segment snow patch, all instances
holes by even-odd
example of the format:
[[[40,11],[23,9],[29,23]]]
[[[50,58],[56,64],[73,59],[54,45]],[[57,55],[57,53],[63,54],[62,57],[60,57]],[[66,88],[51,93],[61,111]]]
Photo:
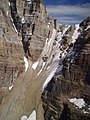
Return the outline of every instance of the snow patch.
[[[28,4],[32,4],[32,0],[27,0]]]
[[[42,68],[38,73],[39,76],[42,71]]]
[[[49,25],[52,23],[48,22],[48,26]]]
[[[90,109],[90,104],[88,109],[89,111]]]
[[[9,1],[8,3],[9,7],[11,5]]]
[[[26,72],[29,66],[28,59],[24,56],[25,68],[25,72]]]
[[[29,118],[25,115],[24,114],[21,118],[21,120],[36,120],[36,111],[34,110],[29,117]]]
[[[37,67],[39,62],[35,62],[32,66],[32,67],[35,71]]]
[[[12,90],[13,86],[12,84],[9,88],[9,90]]]
[[[38,72],[38,75],[41,73],[44,67],[46,62],[43,62],[41,70]]]
[[[84,114],[88,114],[90,113],[84,110],[82,110]]]
[[[63,31],[63,35],[64,35],[70,26],[67,26]]]
[[[8,17],[9,13],[7,10],[7,15]]]
[[[72,103],[73,103],[79,108],[85,107],[85,103],[84,99],[80,98],[82,99],[73,98],[68,100]]]
[[[49,65],[47,68],[47,71],[50,67]]]
[[[75,29],[74,33],[72,37],[72,43],[75,43],[77,38],[78,38],[78,37],[80,33],[79,31],[78,33],[79,25],[78,23],[76,26],[75,24]]]
[[[25,22],[25,20],[23,16],[21,20],[22,24],[26,23]]]
[[[46,45],[48,42],[48,37],[46,40]]]
[[[52,35],[50,39],[48,37],[46,40],[45,45],[42,52],[41,56],[44,56],[45,54],[49,56],[48,57],[52,54],[49,53],[51,53],[53,45],[54,39],[55,41],[56,34],[56,30],[54,28],[53,31]]]
[[[27,120],[36,120],[36,111],[34,110]]]
[[[53,77],[57,69],[57,66],[50,74],[45,81],[43,85],[42,92],[44,89],[48,84]]]
[[[13,21],[12,16],[11,18],[12,23]]]
[[[62,39],[62,32],[59,32],[57,35],[57,41],[61,41]]]
[[[54,28],[52,35],[52,36],[49,41],[48,44],[49,47],[50,45],[53,39],[54,40],[55,39],[56,31]]]
[[[24,114],[21,118],[21,120],[27,120],[27,116],[25,115]]]
[[[43,67],[44,67],[46,62],[43,62],[42,68]]]
[[[47,28],[51,27],[49,26],[51,25],[47,25]]]
[[[90,27],[90,26],[89,24],[85,30],[88,30]]]
[[[14,24],[13,22],[13,26],[14,28],[16,33],[18,34],[18,32],[15,25]]]
[[[66,32],[69,28],[71,26],[67,26],[63,31],[64,32],[59,32],[57,35],[57,39],[59,42],[63,39],[62,38]],[[65,36],[66,36],[66,35],[65,34]]]
[[[62,55],[62,57],[65,57],[66,53],[67,52],[63,52]]]
[[[47,27],[50,28],[50,23],[49,21]]]
[[[32,34],[30,31],[29,35],[31,36]]]

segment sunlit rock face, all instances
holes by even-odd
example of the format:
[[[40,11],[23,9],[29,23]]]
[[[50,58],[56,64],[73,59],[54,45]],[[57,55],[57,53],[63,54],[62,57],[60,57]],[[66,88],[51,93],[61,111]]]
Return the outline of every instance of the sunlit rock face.
[[[51,21],[47,15],[46,9],[42,0],[40,1],[41,0],[34,1],[36,0],[21,0],[21,1],[19,0],[15,1],[17,0],[12,1],[12,0],[10,2],[11,14],[18,32],[18,34],[22,36],[22,40],[23,46],[26,56],[31,58],[33,60],[37,60],[37,59],[41,53],[43,48],[44,47],[46,38],[50,35],[51,35],[52,31],[51,28],[52,30],[53,22],[53,18]],[[47,26],[49,26],[48,23],[50,23],[50,27]]]
[[[54,19],[48,16],[44,4],[43,0],[4,0],[0,2],[0,120],[33,120],[31,119],[38,120],[89,120],[90,118],[90,74],[90,16],[78,25],[71,26],[67,25],[59,25],[56,19]]]
[[[7,92],[15,79],[22,73],[24,69],[23,55],[24,51],[23,53],[23,47],[21,41],[20,43],[20,38],[18,36],[17,31],[15,31],[16,29],[13,23],[11,15],[8,1],[4,0],[5,1],[0,1],[0,104],[2,101],[4,96],[5,97],[7,93]]]
[[[27,58],[32,60],[33,61],[37,60],[41,53],[45,44],[46,38],[51,37],[54,20],[49,18],[47,15],[45,7],[43,1],[31,1],[31,2],[28,0],[3,0],[5,1],[0,1],[0,86],[1,86],[0,90],[1,94],[0,101],[1,103],[3,99],[6,95],[7,90],[8,92],[10,85],[11,87],[13,83],[16,78],[26,69],[24,64],[25,64],[24,58]],[[4,93],[6,94],[2,94],[2,92]]]
[[[42,86],[48,74],[44,75],[44,79],[43,81],[43,76],[41,75],[45,66],[45,62],[48,57],[48,51],[49,53],[49,57],[50,59],[50,54],[52,50],[53,42],[55,38],[56,32],[55,28],[54,19],[47,16],[46,10],[44,6],[43,1],[27,1],[22,0],[18,1],[14,0],[3,0],[5,1],[0,1],[0,120],[6,119],[7,120],[12,120],[14,119],[19,120],[25,113],[28,117],[35,108],[36,112],[40,112],[40,117],[37,114],[37,119],[43,119],[43,114],[41,114],[43,110],[41,102],[41,96]],[[39,61],[38,68],[37,67],[38,70],[33,71],[32,65],[36,60]],[[34,87],[36,86],[32,83],[35,82],[36,75],[38,75],[37,80],[40,80],[40,85],[39,83],[37,86],[39,87]],[[35,88],[35,94],[31,93],[31,91]],[[47,52],[45,52],[45,45],[47,46]],[[42,76],[41,80],[39,75],[40,75]],[[46,41],[48,41],[47,45],[46,45]],[[51,47],[49,52],[49,49],[50,45]],[[27,95],[29,95],[28,99]],[[39,105],[40,103],[40,107],[39,109]],[[44,53],[43,51],[44,48]],[[42,70],[41,72],[39,71]],[[33,87],[28,87],[31,86]]]

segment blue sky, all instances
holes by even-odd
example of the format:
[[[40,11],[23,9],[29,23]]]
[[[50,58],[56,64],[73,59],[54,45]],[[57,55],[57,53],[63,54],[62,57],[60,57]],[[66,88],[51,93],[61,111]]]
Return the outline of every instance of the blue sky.
[[[83,20],[89,16],[90,16],[90,0],[44,0],[45,4],[47,8],[47,10],[50,16],[51,16],[58,19],[59,23],[70,24],[75,24],[79,23]]]

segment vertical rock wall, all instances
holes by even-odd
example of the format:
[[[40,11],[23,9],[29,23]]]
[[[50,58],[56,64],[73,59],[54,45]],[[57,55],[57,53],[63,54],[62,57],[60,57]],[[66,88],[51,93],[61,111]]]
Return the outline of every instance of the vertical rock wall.
[[[64,50],[68,45],[69,47],[67,50],[67,54],[65,58],[63,60],[62,64],[60,62],[58,70],[57,69],[56,73],[50,82],[47,86],[42,94],[42,98],[44,111],[44,119],[47,120],[89,120],[90,118],[90,112],[89,108],[90,102],[90,81],[89,83],[90,77],[90,36],[90,17],[89,17],[81,23],[79,28],[78,31],[80,33],[75,43],[71,42],[71,44],[69,44],[73,37],[72,36],[74,34],[72,34],[75,29],[74,27],[69,27],[67,31],[65,33],[61,40],[64,41],[60,44],[64,47]],[[81,108],[78,108],[74,103],[70,103],[70,99],[73,98],[82,99],[85,101],[85,105]],[[63,66],[62,70],[59,70],[59,69],[61,65],[63,65]],[[63,32],[62,28],[64,28],[64,26],[63,26],[59,29]],[[79,105],[82,104],[80,101]],[[60,49],[62,50],[61,47]],[[71,39],[70,37],[71,36]]]

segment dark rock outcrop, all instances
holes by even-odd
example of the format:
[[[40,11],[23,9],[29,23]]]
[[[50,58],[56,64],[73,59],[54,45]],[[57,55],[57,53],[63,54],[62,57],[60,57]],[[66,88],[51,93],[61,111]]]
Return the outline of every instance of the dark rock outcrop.
[[[69,54],[67,54],[62,63],[63,63],[63,68],[61,72],[59,73],[56,72],[55,76],[52,79],[42,94],[42,98],[44,111],[44,116],[45,120],[89,120],[90,118],[90,110],[88,109],[90,104],[90,72],[89,74],[90,68],[90,27],[89,29],[90,21],[90,17],[89,17],[81,23],[79,28],[80,34],[77,39],[74,45],[71,45],[68,50]],[[71,104],[69,100],[71,98],[82,98],[84,99],[86,103],[84,107],[81,109],[75,107],[75,105]],[[67,36],[70,31],[71,33],[74,28],[69,28],[66,32],[66,36],[62,38],[65,39],[62,41],[66,41],[67,40]],[[70,39],[69,42],[65,42],[61,43],[65,46],[67,45],[65,44],[70,42]],[[71,50],[72,46],[73,46],[73,49],[71,53],[69,51]],[[85,112],[82,111],[86,111],[87,114],[85,114]],[[60,65],[61,67],[61,64]]]

